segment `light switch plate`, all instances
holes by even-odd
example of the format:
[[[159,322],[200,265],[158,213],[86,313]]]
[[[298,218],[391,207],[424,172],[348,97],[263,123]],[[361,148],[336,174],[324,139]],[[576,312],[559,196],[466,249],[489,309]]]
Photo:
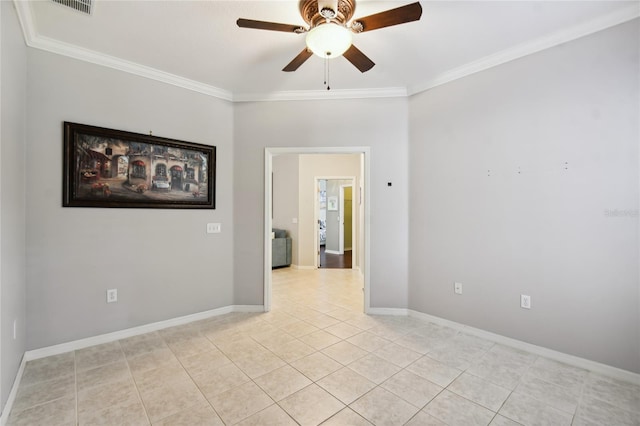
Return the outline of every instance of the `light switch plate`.
[[[221,231],[221,224],[219,223],[207,223],[207,233],[220,233]]]

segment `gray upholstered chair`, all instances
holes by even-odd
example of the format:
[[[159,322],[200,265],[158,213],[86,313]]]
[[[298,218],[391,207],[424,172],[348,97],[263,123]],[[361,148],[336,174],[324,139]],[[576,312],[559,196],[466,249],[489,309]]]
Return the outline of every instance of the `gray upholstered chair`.
[[[291,238],[287,236],[287,230],[273,229],[274,237],[272,240],[272,268],[287,266],[291,265],[292,259],[292,242]]]

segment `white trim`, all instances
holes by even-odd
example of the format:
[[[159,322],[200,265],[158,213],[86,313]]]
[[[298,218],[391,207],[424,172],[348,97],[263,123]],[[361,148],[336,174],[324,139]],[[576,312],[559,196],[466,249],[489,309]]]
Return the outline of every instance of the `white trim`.
[[[325,249],[325,253],[330,254],[339,255],[341,254],[340,251],[333,250],[329,250]]]
[[[366,151],[361,157],[361,162],[364,162],[364,182],[360,182],[360,188],[364,187],[364,223],[359,225],[362,233],[362,225],[364,225],[364,243],[360,250],[364,250],[364,265],[360,265],[361,275],[364,275],[364,313],[370,314],[370,280],[371,250],[370,244],[371,238],[371,206],[372,202],[371,197],[371,155],[368,147]]]
[[[435,316],[410,309],[396,308],[370,308],[369,314],[376,315],[384,315],[407,316],[414,317],[426,321],[452,328],[461,332],[472,335],[500,344],[525,351],[534,354],[612,378],[635,384],[640,386],[640,374],[618,368],[583,358],[504,336]]]
[[[338,255],[344,255],[344,211],[344,189],[342,185],[340,185],[338,199],[338,213],[339,223],[338,232]]]
[[[25,352],[23,356],[12,387],[6,403],[0,416],[0,425],[4,426],[7,422],[13,406],[21,381],[23,375],[26,362],[37,359],[60,354],[122,339],[192,322],[209,318],[233,312],[244,312],[248,313],[259,312],[264,312],[264,307],[260,305],[231,305],[228,306],[193,314],[131,328],[114,332],[38,349]]]
[[[229,101],[233,101],[233,96],[231,92],[203,83],[146,66],[97,52],[83,49],[73,45],[67,44],[44,37],[39,37],[29,46],[36,48],[80,60],[125,72],[182,88],[213,97]]]
[[[4,407],[0,416],[0,425],[4,426],[8,422],[11,411],[16,398],[23,374],[26,362],[25,356],[23,356],[13,384],[6,403]]]
[[[373,315],[377,315],[398,316],[408,316],[408,309],[402,308],[370,308],[368,314]]]
[[[232,311],[230,312],[251,313],[260,313],[265,312],[264,307],[263,305],[231,305]],[[218,316],[216,315],[210,315],[213,316]],[[207,311],[210,312],[212,311]]]
[[[370,232],[371,179],[370,162],[371,148],[366,147],[266,147],[264,161],[264,247],[264,294],[263,298],[265,311],[269,311],[271,307],[272,278],[271,273],[271,229],[272,225],[271,210],[271,196],[272,190],[271,181],[273,166],[272,161],[273,155],[290,154],[361,154],[364,160],[364,182],[360,182],[364,187],[365,196],[364,209],[364,248],[364,264],[361,271],[364,283],[364,312],[369,314],[370,304]]]
[[[79,60],[107,67],[186,89],[206,95],[229,101],[233,101],[233,94],[229,91],[183,77],[109,55],[43,36],[38,34],[30,7],[29,2],[14,0],[26,44],[30,47],[46,51]]]
[[[320,263],[322,244],[321,244],[319,228],[319,214],[320,210],[319,203],[319,180],[316,176],[314,179],[314,185],[313,210],[314,217],[313,222],[316,228],[314,231],[314,238],[313,242],[314,246],[314,265],[316,268],[320,268]],[[325,240],[325,249],[326,247],[326,238]],[[326,207],[324,212],[326,213]]]
[[[507,346],[522,350],[557,361],[616,379],[640,385],[640,374],[635,373],[597,362],[522,341],[497,334],[438,317],[409,309],[408,314],[413,317],[428,321],[455,329],[459,331]]]
[[[549,35],[515,46],[466,64],[443,73],[431,80],[408,88],[407,92],[409,96],[419,93],[450,82],[509,62],[592,34],[629,21],[640,16],[640,3],[636,3],[628,7],[617,10],[584,23],[570,27]]]
[[[304,270],[313,270],[318,269],[314,266],[298,265],[291,265],[293,269]]]
[[[270,236],[272,235],[273,221],[272,213],[273,211],[272,203],[273,167],[273,157],[265,149],[264,186],[264,246],[263,250],[264,254],[263,277],[263,293],[263,303],[265,312],[271,311],[271,292],[272,270],[272,244]]]
[[[0,28],[0,142],[2,142],[2,99],[2,68],[3,70],[2,61],[2,32]],[[1,307],[3,282],[2,277],[2,249],[0,243],[0,305]],[[6,409],[0,400],[0,425],[4,425],[6,421],[5,417]],[[0,337],[0,388],[2,385],[3,372],[2,363],[2,340]],[[2,6],[0,3],[0,26],[2,23]],[[2,223],[2,209],[0,208],[0,225]],[[0,315],[0,330],[4,329],[2,326],[2,319]],[[0,149],[0,169],[1,167],[1,163],[2,153]],[[0,188],[2,183],[1,172],[0,174]],[[0,197],[0,207],[2,207],[2,197]],[[0,226],[0,239],[2,234],[2,227]]]
[[[378,98],[389,98],[400,97],[404,98],[408,96],[407,89],[403,87],[392,87],[390,88],[369,88],[357,89],[317,90],[285,91],[270,93],[244,93],[234,94],[233,99],[234,102],[251,102],[274,101],[318,100],[355,99]]]
[[[346,216],[345,209],[345,203],[344,192],[345,188],[351,188],[352,193],[355,186],[356,180],[354,176],[349,184],[344,184],[340,185],[339,200],[339,215],[340,219],[339,236],[339,255],[344,255],[345,249],[344,245],[345,239],[345,223],[346,225],[345,216]],[[355,238],[355,216],[353,213],[353,204],[351,210],[351,241],[353,242]],[[352,256],[352,269],[355,262]]]
[[[371,88],[338,90],[284,91],[268,93],[236,93],[186,78],[70,44],[42,36],[38,34],[29,3],[25,1],[14,0],[26,44],[31,47],[70,57],[76,59],[108,67],[218,98],[234,102],[274,101],[315,100],[408,97],[435,87],[505,63],[606,29],[640,17],[640,4],[635,3],[628,7],[616,10],[608,14],[511,48],[493,54],[443,73],[429,81],[409,87]]]
[[[25,352],[24,357],[24,361],[29,361],[50,356],[64,353],[118,340],[193,322],[209,318],[234,312],[263,312],[265,308],[261,305],[231,305],[215,309],[157,322],[104,334],[51,346]]]

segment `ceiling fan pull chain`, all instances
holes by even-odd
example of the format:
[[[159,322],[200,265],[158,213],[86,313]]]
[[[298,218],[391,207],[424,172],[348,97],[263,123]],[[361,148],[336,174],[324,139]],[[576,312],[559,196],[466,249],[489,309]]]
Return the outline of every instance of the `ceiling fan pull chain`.
[[[325,58],[325,85],[327,86],[327,90],[330,90],[330,70],[329,59],[328,55],[331,53],[327,52],[327,56]]]
[[[323,69],[324,73],[324,82],[321,84],[327,85],[327,58],[324,58],[324,65]]]
[[[324,65],[323,69],[324,73],[324,81],[323,83],[326,87],[327,83],[327,71],[328,61],[326,57],[324,59]]]

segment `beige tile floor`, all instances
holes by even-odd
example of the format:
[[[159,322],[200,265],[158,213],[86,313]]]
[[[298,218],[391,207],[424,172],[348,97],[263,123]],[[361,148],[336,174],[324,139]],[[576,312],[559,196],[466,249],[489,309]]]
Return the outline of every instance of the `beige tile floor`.
[[[349,270],[309,271],[286,269],[273,271],[273,311],[260,314],[235,313],[38,360],[27,362],[10,418],[9,425],[297,425],[549,425],[640,425],[640,387],[586,371],[411,317],[365,316],[362,312],[362,285],[357,273]]]

